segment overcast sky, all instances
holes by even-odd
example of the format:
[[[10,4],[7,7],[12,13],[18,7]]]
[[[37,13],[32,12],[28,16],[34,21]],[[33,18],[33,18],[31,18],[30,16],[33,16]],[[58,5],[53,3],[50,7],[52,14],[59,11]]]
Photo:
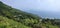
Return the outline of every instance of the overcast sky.
[[[60,0],[0,0],[1,1],[5,2],[4,3],[9,5],[15,8],[22,9],[29,9],[27,10],[32,9],[37,11],[41,10],[46,11],[56,12],[60,12]]]

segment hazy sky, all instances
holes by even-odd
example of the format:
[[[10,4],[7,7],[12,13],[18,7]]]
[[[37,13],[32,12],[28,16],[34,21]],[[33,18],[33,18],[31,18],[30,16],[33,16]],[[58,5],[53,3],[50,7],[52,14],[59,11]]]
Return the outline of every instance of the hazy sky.
[[[5,2],[4,3],[9,5],[15,8],[22,9],[29,9],[27,10],[32,9],[33,9],[37,11],[41,10],[46,11],[56,12],[60,12],[60,0],[0,0],[1,1]]]

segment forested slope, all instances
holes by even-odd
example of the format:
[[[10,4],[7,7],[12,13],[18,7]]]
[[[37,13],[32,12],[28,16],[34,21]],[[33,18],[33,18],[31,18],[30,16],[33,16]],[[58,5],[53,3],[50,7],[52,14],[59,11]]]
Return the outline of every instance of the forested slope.
[[[60,26],[59,22],[57,23],[56,24],[55,20],[46,18],[47,19],[44,18],[43,20],[43,18],[33,14],[22,11],[9,6],[0,1],[0,28],[59,28],[59,24]]]

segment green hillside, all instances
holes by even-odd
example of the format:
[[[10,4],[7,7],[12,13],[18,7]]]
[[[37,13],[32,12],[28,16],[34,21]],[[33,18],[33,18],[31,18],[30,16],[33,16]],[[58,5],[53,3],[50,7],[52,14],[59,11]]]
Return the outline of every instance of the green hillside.
[[[43,19],[43,18],[33,14],[22,11],[14,8],[5,4],[0,1],[0,28],[59,28],[60,25],[58,21],[58,23],[55,22],[56,19],[47,19],[49,18]]]
[[[26,26],[21,23],[15,21],[11,19],[9,19],[6,17],[0,16],[0,28],[32,28],[27,26]]]

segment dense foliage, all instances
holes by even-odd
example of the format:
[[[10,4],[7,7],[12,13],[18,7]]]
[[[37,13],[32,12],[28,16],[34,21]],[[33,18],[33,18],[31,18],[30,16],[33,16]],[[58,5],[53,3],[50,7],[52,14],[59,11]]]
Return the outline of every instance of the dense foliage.
[[[0,28],[59,28],[60,24],[59,20],[60,20],[60,19],[53,19],[46,18],[46,19],[33,14],[24,12],[24,11],[19,10],[11,7],[4,4],[0,1]],[[58,20],[58,21],[57,22],[57,20]]]

